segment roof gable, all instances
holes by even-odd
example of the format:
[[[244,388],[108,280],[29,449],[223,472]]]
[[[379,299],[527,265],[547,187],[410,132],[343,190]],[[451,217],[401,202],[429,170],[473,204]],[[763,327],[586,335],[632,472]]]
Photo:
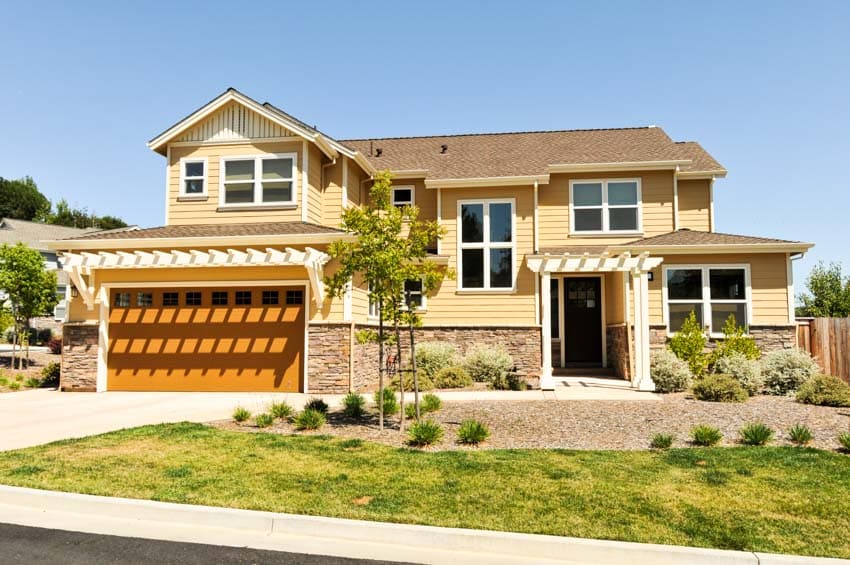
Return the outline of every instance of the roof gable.
[[[205,119],[173,139],[176,142],[208,142],[284,138],[297,136],[293,132],[280,124],[265,117],[245,106],[235,101],[231,101]]]

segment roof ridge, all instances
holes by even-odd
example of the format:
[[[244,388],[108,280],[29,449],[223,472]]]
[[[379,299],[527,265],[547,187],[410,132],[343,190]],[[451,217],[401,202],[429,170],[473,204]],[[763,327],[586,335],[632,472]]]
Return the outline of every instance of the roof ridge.
[[[408,139],[427,139],[440,138],[463,137],[490,136],[532,134],[562,133],[583,132],[610,131],[624,131],[654,129],[661,129],[660,127],[653,125],[647,126],[614,127],[610,128],[585,128],[517,131],[491,132],[466,133],[433,135],[411,136],[379,137],[355,138],[342,139],[337,141],[344,142],[367,141],[397,140]]]

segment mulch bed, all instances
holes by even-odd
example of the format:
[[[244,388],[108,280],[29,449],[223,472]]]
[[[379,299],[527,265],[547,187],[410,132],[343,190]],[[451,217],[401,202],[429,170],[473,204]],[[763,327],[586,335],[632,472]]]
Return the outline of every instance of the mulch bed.
[[[814,434],[813,448],[837,449],[837,434],[850,430],[850,408],[832,408],[800,404],[789,398],[765,396],[754,397],[742,404],[702,402],[691,399],[685,394],[664,395],[660,401],[631,401],[585,400],[572,401],[540,400],[518,401],[514,400],[445,402],[439,411],[428,416],[443,425],[445,432],[444,440],[431,450],[471,449],[455,443],[457,429],[463,420],[473,418],[485,422],[491,429],[491,438],[479,448],[551,448],[613,450],[647,449],[652,435],[656,433],[669,433],[675,436],[674,447],[689,446],[689,429],[698,424],[708,424],[719,428],[724,436],[722,445],[736,445],[739,429],[745,424],[758,421],[777,431],[772,445],[792,445],[787,437],[787,429],[795,424],[806,424]],[[388,422],[387,429],[379,431],[376,417],[360,422],[350,421],[336,411],[328,415],[328,424],[317,432],[297,432],[290,423],[279,422],[261,431],[251,423],[240,424],[230,421],[213,422],[214,426],[225,429],[252,432],[327,434],[345,438],[357,438],[399,447],[404,445],[405,435],[399,433],[397,415]]]
[[[33,377],[41,378],[43,368],[51,362],[60,362],[62,355],[38,351],[30,351],[29,360],[29,365],[27,365],[24,353],[24,368],[19,370],[18,368],[18,359],[15,360],[15,368],[11,368],[12,361],[10,352],[3,351],[0,355],[0,375],[4,376],[9,382],[16,381],[15,377],[20,374],[24,374],[24,379],[21,380],[21,386],[20,390],[26,390],[22,383],[28,378]],[[11,392],[15,392],[4,385],[0,385],[0,393]]]

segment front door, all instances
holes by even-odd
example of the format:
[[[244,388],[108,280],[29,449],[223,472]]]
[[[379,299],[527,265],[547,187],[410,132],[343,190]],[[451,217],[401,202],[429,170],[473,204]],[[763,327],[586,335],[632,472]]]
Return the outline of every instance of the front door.
[[[601,365],[602,359],[601,279],[597,277],[567,277],[563,279],[564,285],[564,320],[565,358],[567,366],[578,364]]]

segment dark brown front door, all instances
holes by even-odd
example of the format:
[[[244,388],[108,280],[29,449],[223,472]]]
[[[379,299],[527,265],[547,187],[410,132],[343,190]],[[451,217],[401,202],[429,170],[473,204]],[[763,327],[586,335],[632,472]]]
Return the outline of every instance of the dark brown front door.
[[[579,278],[567,277],[564,280],[564,298],[565,358],[567,365],[574,364],[602,364],[601,278],[595,277]]]

